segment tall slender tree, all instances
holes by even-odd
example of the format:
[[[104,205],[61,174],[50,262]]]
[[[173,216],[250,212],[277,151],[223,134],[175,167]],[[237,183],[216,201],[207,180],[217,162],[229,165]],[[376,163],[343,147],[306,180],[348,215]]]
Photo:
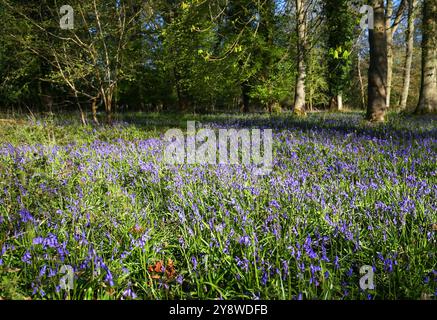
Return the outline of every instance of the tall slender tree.
[[[369,29],[370,60],[368,76],[368,101],[367,116],[368,120],[375,122],[380,122],[385,120],[385,115],[387,106],[386,101],[387,94],[386,90],[387,82],[387,42],[385,18],[384,0],[371,0],[369,4],[373,7],[374,13],[374,29]]]
[[[307,13],[306,15],[307,0],[295,0],[296,19],[297,39],[297,72],[295,90],[294,113],[299,114],[305,113],[306,95],[305,83],[306,79],[306,63],[307,41]]]
[[[422,70],[421,87],[419,103],[416,110],[416,113],[426,113],[437,112],[437,0],[424,0],[423,7],[423,23],[422,30],[423,34],[422,47]]]
[[[406,53],[404,66],[403,77],[403,84],[400,102],[399,106],[401,110],[405,110],[407,106],[407,102],[408,100],[410,87],[411,77],[411,69],[413,60],[414,48],[414,41],[415,23],[417,3],[417,0],[408,0],[408,23],[406,35]]]
[[[386,26],[387,48],[387,69],[386,102],[387,108],[390,108],[391,102],[392,85],[393,79],[394,49],[393,51],[394,43],[394,36],[404,15],[405,7],[406,0],[401,0],[399,4],[396,9],[395,4],[393,0],[386,0],[386,5],[385,22]]]

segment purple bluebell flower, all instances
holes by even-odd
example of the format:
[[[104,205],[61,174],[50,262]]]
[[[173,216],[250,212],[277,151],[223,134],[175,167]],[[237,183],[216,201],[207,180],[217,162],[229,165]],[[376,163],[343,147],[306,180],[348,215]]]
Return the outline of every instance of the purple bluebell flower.
[[[158,288],[167,290],[169,289],[169,285],[161,280],[158,285]]]
[[[136,293],[134,292],[130,286],[130,284],[127,289],[123,292],[123,297],[125,298],[132,299],[136,299],[137,297]]]
[[[276,209],[280,209],[281,207],[281,206],[278,202],[277,200],[273,200],[270,202],[270,206],[276,208]]]
[[[31,259],[32,257],[29,251],[26,251],[26,252],[23,256],[21,260],[26,263],[29,264],[31,264]]]
[[[242,237],[241,237],[239,241],[240,244],[247,246],[249,246],[251,242],[250,243],[250,239],[247,235]]]
[[[240,259],[239,257],[235,257],[235,261],[236,261],[238,267],[242,268],[243,270],[247,272],[249,269],[249,260],[245,259],[247,258]]]
[[[39,276],[42,277],[46,274],[46,272],[47,266],[45,265],[40,269]]]
[[[266,285],[268,280],[268,272],[264,270],[261,278],[261,283],[262,285]]]
[[[111,287],[114,286],[113,277],[111,272],[107,266],[106,265],[106,264],[101,261],[100,264],[100,265],[106,272],[105,278],[105,282],[107,282]]]
[[[285,260],[282,261],[283,277],[284,282],[287,277],[289,273],[289,266],[287,261]]]
[[[384,267],[386,271],[391,272],[393,271],[393,261],[390,259],[385,259],[384,263]]]
[[[22,222],[25,223],[30,221],[31,222],[35,221],[34,220],[34,219],[30,212],[26,209],[20,209],[19,212],[21,219]]]
[[[49,278],[53,277],[57,275],[57,271],[55,269],[49,268],[48,278],[49,276]]]
[[[197,259],[193,256],[192,258],[191,256],[191,261],[193,265],[193,270],[196,270],[197,268],[198,262],[197,264]]]
[[[176,278],[176,282],[180,285],[182,285],[184,280],[184,277],[182,275],[178,275]]]

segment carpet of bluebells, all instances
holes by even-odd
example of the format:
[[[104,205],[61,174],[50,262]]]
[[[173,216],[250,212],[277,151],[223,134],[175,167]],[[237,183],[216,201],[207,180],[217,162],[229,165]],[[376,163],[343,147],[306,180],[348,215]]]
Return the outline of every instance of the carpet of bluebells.
[[[19,124],[8,122],[0,123],[0,298],[7,299],[437,299],[437,122],[435,117],[421,118],[392,115],[386,125],[368,125],[359,113],[342,114],[320,113],[301,119],[290,116],[218,116],[174,117],[134,115],[112,126],[82,126],[71,121],[27,120]],[[174,126],[184,128],[186,120],[196,119],[216,128],[270,128],[274,130],[273,171],[270,175],[258,176],[251,174],[253,167],[188,165],[168,166],[162,162],[165,130]],[[375,290],[360,289],[360,268],[365,265],[373,266]],[[70,291],[61,286],[61,266],[71,266],[74,271],[74,286]]]

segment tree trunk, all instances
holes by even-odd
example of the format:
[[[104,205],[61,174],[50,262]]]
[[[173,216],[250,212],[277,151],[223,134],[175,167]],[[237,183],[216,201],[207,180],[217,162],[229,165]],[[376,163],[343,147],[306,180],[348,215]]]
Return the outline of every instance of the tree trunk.
[[[343,97],[341,93],[340,93],[336,96],[331,97],[329,105],[329,109],[332,111],[342,111],[343,109]]]
[[[80,114],[82,125],[86,126],[87,124],[86,116],[81,106],[78,96],[77,92],[75,90],[74,95]]]
[[[338,111],[342,111],[343,109],[343,99],[342,94],[338,94],[337,99],[337,109]]]
[[[361,70],[361,58],[359,54],[358,55],[357,62],[358,76],[360,85],[361,101],[362,105],[362,109],[366,109],[365,91],[364,87],[364,83]]]
[[[415,27],[414,23],[415,19],[415,12],[417,5],[417,0],[408,0],[408,27],[406,37],[407,48],[406,49],[406,55],[404,68],[403,79],[403,87],[401,95],[400,106],[400,110],[405,110],[407,106],[411,77],[411,68],[413,59],[414,47],[414,35]]]
[[[175,79],[175,83],[177,96],[178,102],[179,112],[184,112],[188,110],[188,102],[185,94],[182,87],[181,82],[181,77],[176,66],[174,66],[173,71]]]
[[[249,86],[248,81],[244,81],[241,85],[242,97],[243,106],[242,111],[244,113],[248,113],[250,109],[249,108],[250,101],[249,92]]]
[[[106,121],[108,125],[112,125],[113,121],[112,106],[113,92],[114,94],[113,89],[109,88],[106,93],[104,89],[101,90],[101,92],[105,108],[106,116]]]
[[[47,90],[47,84],[43,83],[42,81],[38,81],[38,93],[41,100],[41,102],[42,110],[47,112],[51,114],[52,112],[53,102],[54,104],[53,98],[50,92],[50,90]]]
[[[385,23],[384,0],[372,0],[371,3],[374,9],[374,29],[369,31],[370,59],[368,78],[368,102],[367,119],[373,122],[380,122],[385,120],[386,104],[386,100],[387,96],[386,92],[387,78],[387,42],[385,28]]]
[[[108,105],[106,107],[106,113],[107,123],[108,125],[112,125],[113,121],[112,108],[112,96],[108,101]]]
[[[98,96],[92,99],[92,105],[91,107],[92,111],[92,115],[94,124],[99,125],[99,122],[97,118],[97,99],[100,97]]]
[[[392,80],[393,78],[393,66],[394,54],[393,50],[394,42],[394,35],[402,19],[404,13],[405,7],[405,3],[410,0],[401,0],[396,11],[396,15],[393,17],[394,9],[394,0],[387,0],[387,7],[385,16],[385,20],[387,40],[387,91],[386,104],[388,109],[391,105]]]
[[[419,103],[415,113],[426,113],[437,112],[437,25],[437,0],[424,0],[423,11],[423,29],[422,56],[422,76],[420,96]]]
[[[387,109],[390,108],[391,100],[392,83],[393,73],[393,35],[394,37],[391,21],[393,14],[393,0],[387,0],[385,20],[385,24],[387,41],[387,74],[386,97],[386,105]]]
[[[301,115],[305,113],[305,91],[306,69],[305,55],[306,51],[306,30],[305,7],[304,9],[305,0],[295,0],[296,6],[297,26],[298,42],[297,46],[298,56],[298,64],[296,84],[295,92],[294,113]]]

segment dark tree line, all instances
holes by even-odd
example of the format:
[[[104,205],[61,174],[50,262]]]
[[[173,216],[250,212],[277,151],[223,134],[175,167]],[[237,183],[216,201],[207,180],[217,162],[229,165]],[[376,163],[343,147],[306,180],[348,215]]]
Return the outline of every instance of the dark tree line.
[[[0,0],[0,18],[2,30],[0,37],[0,108],[53,112],[64,110],[79,110],[84,123],[90,120],[98,122],[98,113],[103,111],[111,123],[113,111],[122,112],[128,110],[198,112],[232,111],[247,112],[255,111],[276,112],[291,110],[300,115],[315,108],[340,110],[344,108],[361,108],[366,104],[368,120],[383,121],[389,108],[427,113],[437,111],[437,49],[436,36],[437,0],[380,0],[362,1],[340,0],[267,0],[247,1],[214,0],[90,1],[68,1],[74,11],[74,28],[66,31],[60,28],[60,4],[56,1],[26,1]],[[367,32],[360,29],[360,7],[367,4],[374,9],[374,28]],[[421,65],[416,73],[414,65]]]

